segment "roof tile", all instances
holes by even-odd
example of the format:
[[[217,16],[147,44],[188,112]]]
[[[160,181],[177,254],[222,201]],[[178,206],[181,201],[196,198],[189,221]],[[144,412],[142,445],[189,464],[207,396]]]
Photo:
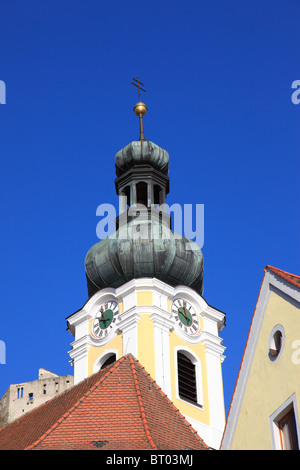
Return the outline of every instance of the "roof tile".
[[[267,269],[278,275],[292,284],[298,287],[300,287],[300,276],[295,275],[277,268],[267,265],[265,268],[266,271]]]
[[[111,365],[90,377],[19,419],[0,430],[0,449],[87,449],[91,450],[170,449],[209,449],[206,445],[155,382],[135,358],[131,355],[126,355]]]

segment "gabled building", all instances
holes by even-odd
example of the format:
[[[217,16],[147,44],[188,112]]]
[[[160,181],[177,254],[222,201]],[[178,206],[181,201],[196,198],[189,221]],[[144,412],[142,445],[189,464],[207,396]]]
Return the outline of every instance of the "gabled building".
[[[0,430],[0,450],[158,450],[162,449],[169,450],[205,450],[209,449],[197,433],[135,358],[129,354],[102,369],[88,378]]]
[[[300,441],[300,294],[300,277],[270,266],[265,266],[265,272],[251,324],[227,419],[226,426],[221,446],[221,450],[256,450],[299,449]]]

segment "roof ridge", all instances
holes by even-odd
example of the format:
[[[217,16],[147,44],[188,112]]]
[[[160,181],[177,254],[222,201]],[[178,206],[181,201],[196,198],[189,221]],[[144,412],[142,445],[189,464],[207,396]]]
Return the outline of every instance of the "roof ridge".
[[[136,370],[135,365],[135,361],[133,357],[133,355],[130,359],[131,370],[133,375],[134,382],[137,395],[138,403],[140,409],[141,415],[142,420],[146,436],[149,442],[149,443],[153,449],[158,450],[158,449],[151,436],[145,410],[142,398],[141,393],[140,387]]]
[[[197,435],[197,436],[202,442],[204,446],[208,449],[210,449],[210,448],[204,441],[198,433],[194,428],[191,423],[189,423],[185,417],[169,398],[168,396],[157,383],[151,376],[149,372],[146,371],[145,367],[141,365],[139,361],[132,356],[133,358],[133,363],[136,362],[139,366],[149,378],[160,393],[166,399],[183,421],[186,426],[189,427],[192,432]],[[147,421],[145,412],[145,408],[144,411],[146,421]],[[140,401],[142,402],[142,400],[140,397]],[[135,370],[135,365],[134,368]]]
[[[300,278],[300,276],[297,275],[284,270],[270,265],[266,265],[265,268],[266,269],[275,270],[273,271],[280,272],[286,274],[288,274],[298,278]]]
[[[76,403],[55,422],[42,436],[29,446],[28,446],[23,450],[29,450],[33,448],[39,444],[43,440],[55,429],[83,402],[107,377],[111,375],[118,366],[125,360],[126,356],[122,356],[119,360],[112,364],[112,366],[108,368],[107,372],[102,376],[100,378],[95,384],[91,386],[89,390],[83,394],[81,398],[78,399]],[[81,383],[79,381],[78,385]]]
[[[275,267],[268,265],[265,266],[265,272],[267,268],[268,269],[274,273],[278,275],[287,281],[296,286],[299,287],[300,277],[300,276],[294,274]],[[295,278],[296,280],[293,279]],[[291,275],[291,279],[290,277]]]

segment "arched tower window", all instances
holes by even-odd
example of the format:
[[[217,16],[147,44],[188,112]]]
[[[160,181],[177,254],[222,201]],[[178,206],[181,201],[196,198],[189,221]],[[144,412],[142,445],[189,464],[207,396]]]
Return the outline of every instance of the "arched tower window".
[[[139,182],[136,186],[137,202],[138,204],[142,204],[145,206],[147,206],[147,183],[143,182]]]
[[[94,364],[93,368],[93,372],[95,373],[105,368],[117,360],[117,352],[114,352],[114,350],[110,350],[112,351],[107,352],[98,358]]]
[[[181,399],[189,402],[198,406],[202,406],[202,396],[201,373],[201,366],[199,361],[191,354],[184,350],[177,350],[177,367],[178,389],[178,394]]]
[[[103,365],[102,363],[101,369],[103,369],[109,365],[116,361],[116,354],[112,353],[109,354],[103,358],[104,360]]]

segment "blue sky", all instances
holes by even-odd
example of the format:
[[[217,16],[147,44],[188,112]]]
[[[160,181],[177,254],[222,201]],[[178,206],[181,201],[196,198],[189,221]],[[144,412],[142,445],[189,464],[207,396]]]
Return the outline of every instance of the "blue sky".
[[[209,304],[225,312],[228,326],[221,333],[226,347],[223,371],[226,411],[229,405],[253,312],[264,272],[264,266],[268,264],[299,275],[299,196],[300,106],[291,102],[293,80],[299,80],[300,4],[297,0],[191,1],[166,0],[138,1],[67,0],[35,1],[2,0],[0,8],[0,79],[6,83],[6,104],[0,106],[1,203],[2,213],[0,286],[1,290],[0,338],[6,344],[6,364],[0,364],[0,397],[10,384],[36,380],[40,366],[62,375],[72,373],[68,353],[72,337],[66,330],[65,318],[80,308],[88,300],[83,260],[89,248],[96,242],[96,207],[103,202],[116,204],[114,158],[116,152],[139,136],[137,119],[132,110],[137,98],[136,89],[130,84],[132,77],[140,76],[147,91],[144,98],[149,110],[144,119],[145,137],[169,151],[171,184],[168,203],[205,204],[204,272],[204,297]]]

